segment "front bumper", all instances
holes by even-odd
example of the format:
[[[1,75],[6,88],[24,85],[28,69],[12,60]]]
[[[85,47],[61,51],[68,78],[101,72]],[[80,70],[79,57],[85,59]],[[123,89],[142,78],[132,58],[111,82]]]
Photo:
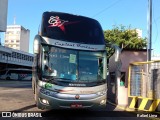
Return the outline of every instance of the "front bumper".
[[[40,92],[40,90],[41,88],[37,86],[38,99],[38,103],[40,103],[36,106],[41,109],[62,109],[66,108],[73,109],[75,108],[80,109],[94,109],[92,110],[96,109],[103,108],[106,106],[106,95],[104,95],[94,98],[92,97],[91,99],[89,96],[87,100],[87,96],[86,94],[86,98],[81,99],[81,97],[78,99],[77,99],[74,97],[73,99],[69,98],[64,97],[66,98],[65,99],[51,96],[49,96]],[[44,100],[48,102],[43,102]],[[68,94],[69,97],[71,95],[69,94]],[[65,95],[66,96],[68,95],[67,94]],[[72,96],[77,96],[75,95],[74,95]]]

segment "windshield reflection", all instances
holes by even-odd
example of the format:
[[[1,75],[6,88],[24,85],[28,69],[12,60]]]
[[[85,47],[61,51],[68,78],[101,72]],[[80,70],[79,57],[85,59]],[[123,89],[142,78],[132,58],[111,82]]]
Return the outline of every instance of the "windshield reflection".
[[[103,67],[104,67],[103,60],[105,56],[103,56],[103,52],[95,52],[81,51],[65,49],[43,45],[43,51],[42,62],[43,60],[42,69],[42,73],[43,77],[50,78],[55,78],[56,80],[61,79],[73,82],[96,82],[97,80],[100,81],[106,79],[103,74],[104,74]]]

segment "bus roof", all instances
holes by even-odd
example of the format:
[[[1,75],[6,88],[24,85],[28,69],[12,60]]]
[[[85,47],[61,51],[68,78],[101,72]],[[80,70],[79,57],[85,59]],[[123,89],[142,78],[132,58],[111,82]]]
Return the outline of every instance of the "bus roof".
[[[85,19],[89,19],[94,20],[98,22],[98,21],[92,18],[88,17],[75,14],[67,13],[63,12],[51,11],[48,11],[44,12],[42,16],[49,14],[58,14],[56,15],[60,14],[74,16],[81,17]]]

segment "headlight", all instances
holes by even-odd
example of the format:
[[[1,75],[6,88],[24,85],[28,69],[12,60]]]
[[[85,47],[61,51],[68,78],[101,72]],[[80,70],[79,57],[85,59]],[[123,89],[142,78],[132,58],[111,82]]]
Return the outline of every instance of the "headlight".
[[[97,95],[101,96],[106,94],[107,92],[108,91],[105,90],[97,92]]]
[[[40,87],[44,87],[46,83],[47,82],[41,81],[39,79],[38,84]]]

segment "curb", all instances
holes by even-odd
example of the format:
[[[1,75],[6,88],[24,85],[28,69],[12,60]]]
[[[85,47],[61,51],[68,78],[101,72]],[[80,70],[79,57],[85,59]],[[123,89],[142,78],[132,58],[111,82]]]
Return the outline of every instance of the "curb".
[[[128,106],[121,106],[111,102],[111,101],[108,100],[107,102],[112,105],[115,106],[120,109],[126,111],[136,111],[133,109],[128,108]]]

